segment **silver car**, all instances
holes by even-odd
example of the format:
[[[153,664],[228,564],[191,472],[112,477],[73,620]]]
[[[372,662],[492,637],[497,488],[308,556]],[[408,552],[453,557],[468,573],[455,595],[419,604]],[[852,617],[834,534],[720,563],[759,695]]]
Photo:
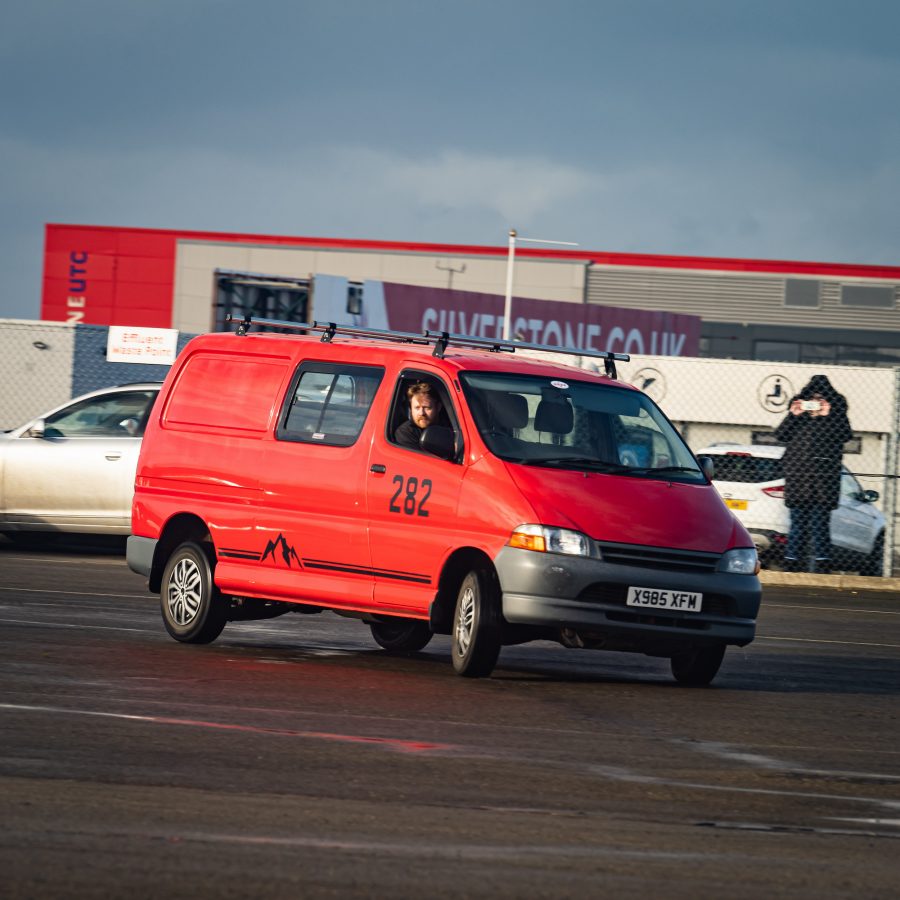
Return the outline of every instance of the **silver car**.
[[[70,532],[115,535],[130,534],[132,501],[135,473],[144,427],[161,386],[160,382],[123,385],[99,390],[80,396],[9,432],[0,433],[0,532],[13,539],[37,532]]]

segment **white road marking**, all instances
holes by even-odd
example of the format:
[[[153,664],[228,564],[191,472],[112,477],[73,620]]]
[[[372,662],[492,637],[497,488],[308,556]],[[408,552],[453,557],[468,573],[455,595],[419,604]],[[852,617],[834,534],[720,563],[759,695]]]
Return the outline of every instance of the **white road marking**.
[[[381,746],[391,749],[415,753],[425,751],[450,751],[455,755],[466,755],[484,756],[478,749],[436,743],[312,731],[303,731],[240,725],[226,723],[158,716],[151,716],[43,706],[0,703],[0,709],[68,715],[78,715],[157,724],[199,727],[255,733],[267,736],[285,736]],[[587,771],[596,776],[619,782],[659,785],[671,788],[751,795],[823,800],[840,804],[852,803],[872,805],[894,811],[900,810],[900,802],[873,797],[784,790],[769,788],[753,788],[728,785],[698,783],[642,774],[618,767],[596,765],[587,767]],[[534,757],[527,757],[531,762],[535,762]]]
[[[829,778],[852,779],[879,782],[900,782],[900,775],[879,773],[811,768],[765,755],[734,748],[726,744],[713,742],[677,739],[674,743],[682,747],[693,749],[726,759],[768,770],[785,772],[795,775],[810,775]]]
[[[591,858],[599,856],[644,859],[670,859],[704,861],[709,860],[708,849],[702,852],[687,852],[656,850],[635,850],[605,846],[601,847],[578,845],[502,845],[490,847],[478,844],[370,841],[305,837],[261,836],[196,832],[186,832],[181,834],[167,836],[169,840],[303,848],[408,856],[424,856],[439,858],[480,860],[531,859],[537,856]]]
[[[770,603],[764,601],[764,608],[791,609],[797,609],[814,611],[837,612],[863,613],[877,615],[900,616],[900,611],[890,610],[883,610],[865,609],[857,607],[850,608],[834,607],[817,607],[799,604],[792,604]]]
[[[181,726],[247,733],[268,736],[304,738],[357,745],[372,746],[412,754],[434,751],[445,751],[457,749],[454,745],[436,742],[355,734],[287,729],[202,720],[159,716],[117,713],[105,711],[35,705],[0,703],[0,709],[104,718],[169,726]]]
[[[855,823],[878,825],[883,826],[900,827],[900,819],[868,818],[837,818],[836,816],[835,821],[843,821]]]
[[[74,564],[85,565],[112,566],[121,567],[125,561],[124,556],[116,556],[110,559],[99,558],[87,556],[81,556],[67,557],[55,555],[29,557],[17,554],[4,554],[2,558],[20,561],[39,562],[45,565],[57,564],[68,565]]]
[[[870,647],[891,648],[900,649],[900,644],[891,644],[866,642],[842,641],[838,640],[818,639],[814,639],[794,637],[781,637],[766,635],[757,635],[755,640],[765,640],[791,642],[811,643],[818,644],[829,644],[847,646],[859,646]]]
[[[597,775],[624,782],[658,785],[668,787],[763,796],[787,797],[833,801],[839,803],[861,803],[879,806],[893,810],[900,810],[900,801],[896,801],[877,798],[846,795],[837,795],[818,792],[809,792],[743,787],[682,781],[634,773],[624,769],[604,766],[590,766],[589,771]]]
[[[144,634],[148,633],[148,629],[129,628],[120,626],[107,626],[76,623],[62,623],[42,621],[21,620],[7,619],[3,618],[0,622],[7,624],[53,628],[64,628],[83,630],[102,630],[131,632]]]
[[[32,589],[21,587],[12,587],[0,586],[0,592],[15,593],[26,593],[49,594],[95,597],[104,597],[120,599],[145,599],[153,596],[149,592],[140,594],[123,594],[101,593],[93,591],[80,591],[45,589]]]

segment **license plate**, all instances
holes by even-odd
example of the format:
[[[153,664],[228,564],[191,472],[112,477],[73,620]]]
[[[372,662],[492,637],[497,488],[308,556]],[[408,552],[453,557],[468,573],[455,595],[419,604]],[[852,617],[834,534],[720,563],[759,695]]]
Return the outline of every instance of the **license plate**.
[[[626,602],[628,606],[659,609],[674,610],[685,612],[701,612],[702,593],[629,586]]]
[[[741,510],[746,510],[748,507],[748,501],[740,499],[726,499],[725,502],[728,507],[732,509]]]

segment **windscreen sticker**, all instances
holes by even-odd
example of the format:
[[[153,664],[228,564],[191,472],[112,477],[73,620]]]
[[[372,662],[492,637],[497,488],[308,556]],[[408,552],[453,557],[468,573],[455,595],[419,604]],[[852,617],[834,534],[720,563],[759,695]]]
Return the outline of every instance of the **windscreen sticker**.
[[[569,384],[563,381],[556,380],[551,381],[551,386],[559,389],[564,390],[569,388]]]

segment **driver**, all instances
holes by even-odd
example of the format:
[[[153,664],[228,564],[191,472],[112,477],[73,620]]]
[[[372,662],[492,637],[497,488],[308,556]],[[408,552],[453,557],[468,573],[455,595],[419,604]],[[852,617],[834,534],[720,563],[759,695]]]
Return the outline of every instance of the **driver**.
[[[420,449],[419,441],[424,429],[431,425],[446,423],[446,416],[442,416],[443,408],[438,394],[433,385],[427,382],[421,381],[410,386],[407,390],[410,414],[408,419],[401,423],[394,432],[394,441],[401,446],[412,449]]]

